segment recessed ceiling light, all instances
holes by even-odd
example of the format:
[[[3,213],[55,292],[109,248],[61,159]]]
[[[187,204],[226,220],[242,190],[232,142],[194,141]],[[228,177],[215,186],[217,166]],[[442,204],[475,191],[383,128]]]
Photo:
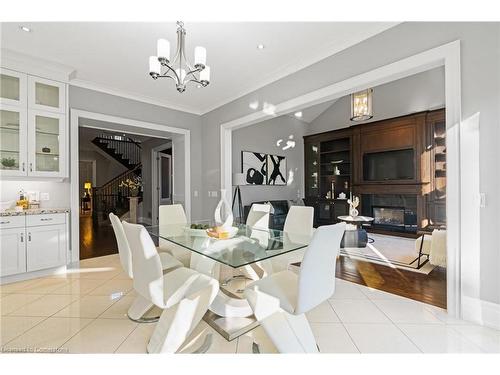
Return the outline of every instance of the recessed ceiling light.
[[[28,32],[32,32],[32,29],[26,26],[21,25],[19,28],[23,31]]]
[[[264,44],[259,44],[258,43],[257,48],[261,50],[265,48]]]
[[[298,118],[302,118],[302,114],[303,115],[301,111],[299,111],[295,113],[294,116]]]

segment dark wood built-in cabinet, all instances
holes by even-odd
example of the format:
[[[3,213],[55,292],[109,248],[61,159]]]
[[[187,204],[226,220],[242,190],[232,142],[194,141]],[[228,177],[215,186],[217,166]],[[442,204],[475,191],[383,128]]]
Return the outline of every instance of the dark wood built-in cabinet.
[[[360,197],[360,214],[375,217],[372,227],[379,230],[410,234],[445,224],[446,169],[445,114],[444,109],[428,111],[386,120],[352,126],[347,128],[304,137],[305,157],[305,193],[306,203],[315,207],[316,216],[315,221],[317,226],[336,222],[338,216],[348,214],[347,200],[339,199],[339,194],[344,193],[348,198],[351,193]]]

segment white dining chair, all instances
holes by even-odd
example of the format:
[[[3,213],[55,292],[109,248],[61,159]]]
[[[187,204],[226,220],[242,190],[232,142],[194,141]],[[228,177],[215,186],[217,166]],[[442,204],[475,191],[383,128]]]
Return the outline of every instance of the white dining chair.
[[[313,226],[314,222],[314,208],[307,206],[291,206],[286,218],[283,231],[285,236],[291,241],[295,241],[299,243],[309,243],[312,237],[314,230]],[[306,248],[304,248],[277,256],[271,259],[273,273],[283,271],[289,268],[293,270],[298,267],[291,266],[294,263],[300,263],[303,259]]]
[[[269,221],[271,208],[271,204],[257,204],[253,203],[251,207],[248,215],[246,221],[246,225],[251,228],[267,230],[269,227]]]
[[[183,206],[180,204],[172,204],[170,205],[159,205],[159,221],[160,229],[164,226],[171,226],[172,230],[176,230],[175,225],[187,225],[187,218]],[[159,247],[160,251],[164,251],[170,253],[186,267],[190,267],[191,252],[183,247],[166,240],[159,238]]]
[[[140,297],[152,303],[163,311],[150,339],[147,346],[147,353],[174,353],[178,350],[200,321],[217,294],[220,285],[217,280],[188,268],[180,267],[166,274],[162,274],[162,268],[159,254],[147,230],[141,225],[131,224],[124,222],[123,227],[132,252],[133,283],[135,291]]]
[[[333,225],[319,227],[315,232],[310,244],[305,253],[298,275],[289,270],[276,273],[251,284],[245,289],[245,295],[257,319],[280,353],[313,353],[319,351],[313,334],[305,314],[331,297],[335,289],[335,279],[336,261],[340,248],[340,242],[345,230],[345,222]]]
[[[110,213],[109,216],[117,242],[120,262],[125,273],[133,280],[132,253],[121,222],[115,214]],[[139,323],[157,321],[158,317],[147,318],[143,317],[153,306],[152,303],[141,298],[136,298],[128,310],[128,318]],[[176,259],[171,254],[166,253],[159,254],[161,265],[163,272],[167,272],[176,268],[182,267],[182,263]]]

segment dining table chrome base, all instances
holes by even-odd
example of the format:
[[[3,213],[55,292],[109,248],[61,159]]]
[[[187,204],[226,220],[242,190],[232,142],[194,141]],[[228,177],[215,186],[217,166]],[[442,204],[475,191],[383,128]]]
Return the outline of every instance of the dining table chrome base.
[[[221,288],[213,303],[202,319],[229,342],[259,326],[257,321],[247,300],[228,290]]]

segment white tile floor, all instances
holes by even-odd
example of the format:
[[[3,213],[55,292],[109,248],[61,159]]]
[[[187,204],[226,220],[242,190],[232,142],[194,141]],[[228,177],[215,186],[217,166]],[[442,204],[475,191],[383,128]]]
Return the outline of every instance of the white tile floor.
[[[117,254],[82,261],[79,269],[66,274],[0,286],[0,306],[1,318],[0,344],[3,352],[21,349],[44,348],[61,352],[80,353],[144,353],[155,324],[138,324],[131,321],[125,315],[134,295],[131,282],[121,270]],[[387,293],[337,279],[335,293],[331,299],[309,312],[307,316],[321,351],[327,353],[396,353],[496,352],[500,354],[500,331],[472,324],[448,317],[445,310]],[[260,327],[229,343],[205,323],[201,322],[181,349],[180,352],[190,352],[201,346],[207,334],[211,334],[213,341],[208,353],[252,353],[252,344],[255,340],[259,345],[261,352],[274,353],[276,349]]]

